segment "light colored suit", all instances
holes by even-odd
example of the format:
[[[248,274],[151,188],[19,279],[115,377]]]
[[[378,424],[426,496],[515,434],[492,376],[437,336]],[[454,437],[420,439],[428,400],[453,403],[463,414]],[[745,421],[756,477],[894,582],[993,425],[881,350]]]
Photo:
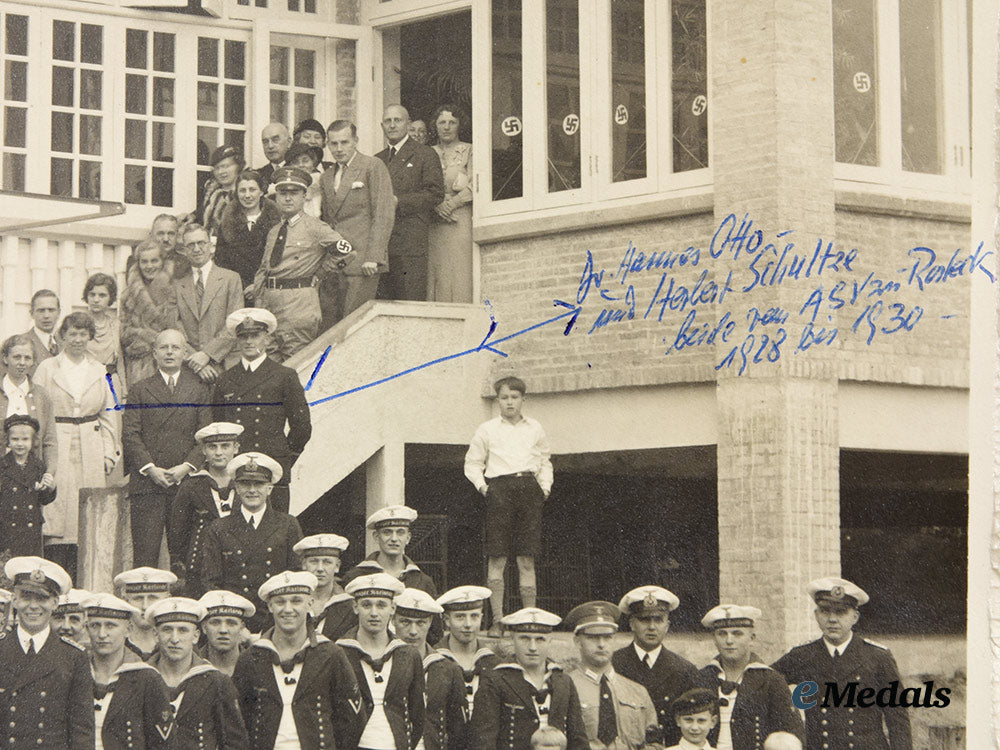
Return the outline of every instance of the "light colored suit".
[[[180,325],[189,345],[196,351],[202,351],[209,355],[213,361],[227,368],[238,362],[239,354],[234,352],[235,338],[226,330],[225,322],[228,315],[244,306],[241,278],[237,273],[213,264],[208,276],[201,304],[197,304],[193,272],[175,280]]]
[[[342,310],[337,319],[348,314],[366,301],[374,298],[379,274],[388,270],[388,246],[394,223],[395,201],[391,179],[387,168],[381,160],[358,152],[354,156],[341,177],[339,190],[334,190],[336,168],[326,169],[320,179],[322,198],[322,218],[351,243],[357,255],[342,271],[340,287]],[[366,262],[378,263],[378,273],[370,277],[362,276],[361,265]]]

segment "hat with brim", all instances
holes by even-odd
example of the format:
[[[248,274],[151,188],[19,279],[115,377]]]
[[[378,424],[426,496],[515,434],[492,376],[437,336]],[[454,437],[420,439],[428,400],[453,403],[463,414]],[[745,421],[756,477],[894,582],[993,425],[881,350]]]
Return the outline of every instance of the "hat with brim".
[[[289,187],[299,189],[304,191],[312,184],[312,178],[309,173],[302,169],[297,167],[286,166],[275,170],[272,177],[272,181],[276,190],[280,190],[283,187]]]
[[[652,585],[638,587],[628,592],[621,600],[618,605],[621,612],[630,616],[652,616],[662,614],[668,614],[679,606],[679,598],[668,590],[663,587]]]
[[[227,465],[227,470],[236,482],[254,482],[274,484],[280,481],[284,471],[279,463],[265,454],[257,452],[248,452],[237,455]]]
[[[592,601],[577,606],[568,613],[564,623],[576,633],[588,635],[611,635],[619,631],[618,623],[621,613],[615,605],[606,601]]]
[[[263,308],[250,307],[238,309],[226,317],[226,328],[229,333],[236,336],[257,332],[273,333],[277,327],[277,321],[273,313]]]
[[[806,588],[807,593],[812,596],[816,604],[824,604],[840,605],[855,608],[865,604],[870,600],[868,594],[858,586],[845,579],[833,577],[828,577],[811,581]]]
[[[31,590],[51,596],[58,597],[66,593],[71,589],[72,583],[70,576],[57,564],[45,559],[34,556],[21,556],[12,558],[4,565],[4,574],[13,581],[13,587]]]

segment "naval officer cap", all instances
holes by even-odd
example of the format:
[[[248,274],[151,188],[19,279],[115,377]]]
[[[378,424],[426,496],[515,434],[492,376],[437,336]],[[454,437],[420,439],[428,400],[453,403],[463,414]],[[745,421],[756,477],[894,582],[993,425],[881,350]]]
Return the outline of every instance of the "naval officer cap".
[[[561,621],[560,617],[550,612],[534,607],[528,607],[509,614],[501,618],[500,623],[506,629],[513,632],[534,633],[550,633]]]
[[[406,587],[400,580],[386,573],[376,573],[359,576],[348,582],[344,588],[346,593],[358,600],[365,598],[384,598],[393,599],[404,591]]]
[[[827,577],[811,581],[806,588],[807,593],[811,596],[817,604],[827,603],[844,605],[856,608],[869,602],[869,595],[859,587],[846,579],[833,577]]]
[[[265,454],[257,452],[246,452],[236,456],[226,465],[227,472],[234,477],[234,481],[253,482],[260,482],[274,484],[280,481],[283,473],[282,468],[278,462]]]
[[[369,517],[366,522],[366,527],[370,529],[377,529],[385,527],[396,526],[408,527],[418,516],[417,511],[410,507],[403,505],[390,505],[378,510]]]
[[[621,600],[618,606],[621,612],[627,615],[648,616],[659,614],[668,614],[679,606],[679,601],[678,597],[665,588],[653,585],[646,585],[630,590]]]
[[[318,585],[318,579],[311,573],[304,571],[285,571],[270,578],[258,588],[258,597],[266,603],[272,596],[301,594],[306,595],[312,595]]]
[[[297,167],[286,166],[275,170],[272,177],[272,182],[277,190],[284,186],[298,188],[304,191],[311,185],[312,179],[310,174],[304,170]]]
[[[59,598],[54,614],[61,616],[77,613],[83,612],[83,602],[92,595],[88,590],[73,588]]]
[[[427,592],[414,588],[405,588],[403,592],[396,596],[394,600],[396,607],[396,614],[406,617],[417,618],[430,617],[443,612],[443,608]]]
[[[236,310],[226,317],[226,328],[229,333],[236,336],[261,331],[272,333],[277,329],[277,321],[273,313],[263,308],[247,307]]]
[[[157,601],[146,610],[146,618],[158,626],[174,622],[180,622],[196,625],[205,617],[205,608],[197,600],[186,597],[171,597]]]
[[[490,589],[482,586],[466,585],[453,588],[443,594],[435,601],[442,606],[444,611],[464,611],[481,609],[491,595]]]
[[[610,635],[619,631],[618,623],[621,613],[617,606],[607,601],[590,601],[575,607],[566,615],[565,624],[576,633],[582,633],[588,635]]]
[[[762,616],[762,611],[755,607],[730,604],[720,604],[708,611],[701,621],[703,627],[713,630],[721,628],[752,628],[757,620]]]
[[[203,427],[195,432],[195,439],[197,443],[201,444],[217,442],[223,442],[236,441],[245,430],[240,424],[229,422],[213,422]]]
[[[233,592],[222,590],[213,590],[205,593],[198,601],[205,609],[205,619],[218,616],[227,617],[235,617],[243,619],[252,617],[256,611],[255,605],[247,599]]]
[[[4,574],[13,581],[13,586],[34,590],[52,596],[58,597],[70,591],[72,584],[71,578],[62,567],[48,560],[35,556],[21,556],[12,558],[4,565]]]
[[[313,556],[331,556],[340,557],[341,553],[349,547],[349,540],[339,535],[328,533],[322,533],[304,537],[293,546],[293,551],[303,559]]]
[[[125,601],[111,594],[105,593],[97,593],[84,600],[83,608],[88,618],[102,618],[122,620],[128,620],[135,616],[142,615],[141,610]]]
[[[116,587],[121,587],[123,592],[127,594],[150,593],[158,593],[169,592],[171,585],[177,582],[177,576],[170,571],[149,567],[139,567],[121,573],[114,577],[113,582]]]

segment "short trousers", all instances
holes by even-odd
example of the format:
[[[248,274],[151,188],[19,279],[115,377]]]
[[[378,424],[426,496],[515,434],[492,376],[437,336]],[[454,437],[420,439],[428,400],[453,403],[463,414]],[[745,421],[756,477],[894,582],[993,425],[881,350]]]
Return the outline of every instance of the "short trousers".
[[[516,556],[537,556],[541,545],[541,525],[545,496],[533,473],[521,475],[506,475],[488,479],[487,506],[486,552],[488,557],[505,557],[512,552]]]

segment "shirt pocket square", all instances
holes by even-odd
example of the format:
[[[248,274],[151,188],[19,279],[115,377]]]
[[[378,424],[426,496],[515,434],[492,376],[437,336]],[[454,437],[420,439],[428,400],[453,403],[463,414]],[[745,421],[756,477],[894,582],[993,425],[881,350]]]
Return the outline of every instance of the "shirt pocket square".
[[[351,189],[357,189],[364,188],[365,186],[364,182],[358,181],[354,181],[351,186]]]
[[[412,168],[414,166],[413,163],[407,163],[406,166],[408,168]]]

